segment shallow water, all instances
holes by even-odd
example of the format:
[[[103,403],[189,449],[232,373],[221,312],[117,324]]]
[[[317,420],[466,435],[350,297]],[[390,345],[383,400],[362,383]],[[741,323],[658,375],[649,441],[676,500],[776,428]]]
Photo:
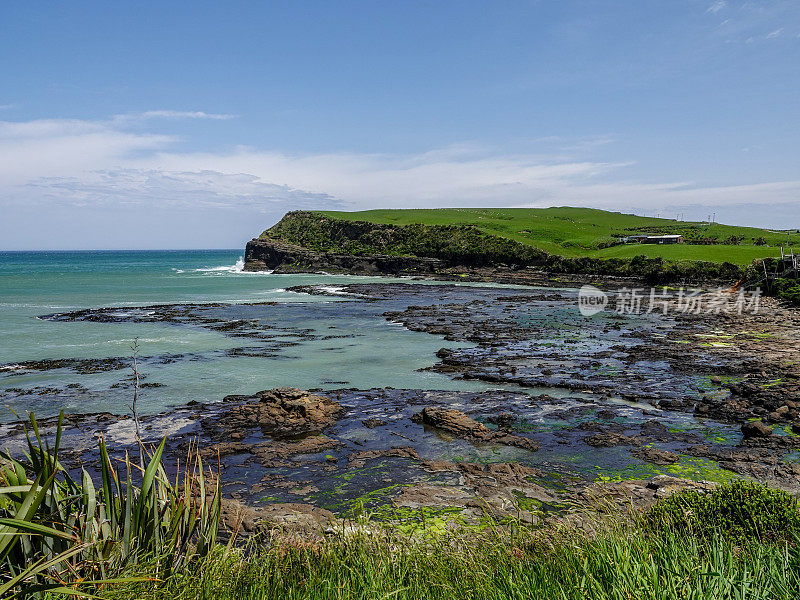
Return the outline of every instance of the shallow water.
[[[138,340],[146,386],[141,392],[140,411],[151,414],[188,401],[214,402],[229,394],[244,394],[280,386],[331,389],[346,387],[367,388],[383,386],[402,388],[478,391],[492,386],[474,381],[456,381],[444,375],[420,369],[433,365],[438,348],[457,346],[437,336],[407,330],[384,319],[369,303],[349,302],[346,295],[324,296],[287,292],[286,287],[321,283],[333,290],[349,282],[391,281],[385,278],[314,275],[281,275],[242,272],[241,251],[89,252],[0,252],[0,366],[0,391],[3,403],[18,412],[33,410],[42,417],[64,411],[127,413],[130,402],[129,368],[81,374],[73,369],[15,370],[14,364],[43,359],[93,359],[131,356],[133,340]],[[270,330],[269,340],[240,339],[193,324],[185,326],[154,322],[63,322],[40,319],[42,315],[85,308],[139,306],[186,303],[248,303],[271,302],[270,307],[227,306],[220,308],[219,319],[259,318]],[[0,411],[0,421],[14,419],[10,411]],[[232,357],[232,350],[255,347],[258,352],[240,352]],[[124,310],[111,315],[124,320]]]

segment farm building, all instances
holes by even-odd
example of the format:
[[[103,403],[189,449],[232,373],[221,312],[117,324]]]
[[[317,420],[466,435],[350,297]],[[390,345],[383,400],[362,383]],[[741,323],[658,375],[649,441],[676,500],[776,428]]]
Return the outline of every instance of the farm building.
[[[667,244],[684,243],[684,237],[681,235],[631,235],[629,236],[621,237],[620,241],[624,243],[636,243],[659,244]]]
[[[642,243],[651,244],[673,244],[684,243],[684,237],[681,235],[660,235],[658,236],[648,236],[640,242]]]

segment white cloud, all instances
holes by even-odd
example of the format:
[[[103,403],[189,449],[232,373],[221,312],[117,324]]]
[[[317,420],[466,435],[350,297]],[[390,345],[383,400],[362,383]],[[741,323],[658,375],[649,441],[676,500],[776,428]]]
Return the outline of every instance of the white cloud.
[[[108,126],[98,122],[69,119],[39,119],[25,122],[0,121],[0,140],[8,139],[15,140],[43,137],[47,138],[66,135],[77,135],[105,130]]]
[[[277,207],[289,205],[299,208],[309,208],[322,206],[335,207],[340,203],[325,194],[316,194],[264,182],[252,175],[222,173],[217,171],[171,172],[149,169],[122,168],[113,170],[88,172],[79,177],[43,177],[26,185],[26,190],[31,192],[28,201],[100,207],[129,206],[188,209],[246,209],[269,213]]]
[[[137,133],[127,132],[106,122],[62,119],[43,119],[23,122],[0,121],[0,197],[12,195],[13,187],[24,185],[42,177],[79,176],[89,171],[113,168],[122,164],[136,153],[152,153],[176,141],[174,137],[155,133]]]
[[[725,0],[717,0],[712,4],[708,7],[707,12],[715,14],[721,10],[726,7],[727,3]]]
[[[800,198],[800,180],[729,186],[701,186],[689,181],[648,182],[632,181],[626,174],[627,163],[563,157],[564,144],[558,139],[559,154],[507,154],[469,142],[414,154],[378,154],[354,153],[294,154],[243,147],[216,153],[180,152],[173,149],[176,138],[160,134],[127,131],[123,122],[47,119],[22,122],[0,121],[0,205],[35,208],[46,219],[47,207],[79,209],[157,211],[188,214],[199,208],[209,215],[261,215],[251,226],[257,231],[283,211],[300,208],[347,208],[463,206],[538,206],[571,205],[653,213],[670,206],[797,205]],[[592,138],[570,146],[593,149],[607,142],[608,138]]]
[[[749,0],[738,0],[729,4],[724,4],[719,9],[713,10],[720,2],[713,3],[707,12],[715,13],[724,8],[728,8],[725,12],[726,18],[716,26],[714,32],[716,36],[721,36],[727,42],[740,42],[751,44],[766,40],[773,40],[783,36],[787,23],[797,23],[797,3],[793,0],[786,0],[770,2],[753,2]]]
[[[626,163],[548,160],[540,156],[483,154],[473,149],[468,152],[449,148],[415,155],[335,154],[299,156],[245,149],[228,154],[185,154],[159,153],[157,162],[170,170],[209,169],[256,174],[260,179],[318,193],[325,193],[342,200],[351,209],[382,207],[409,207],[477,205],[536,206],[569,205],[594,206],[615,210],[636,208],[653,209],[668,205],[697,203],[716,206],[731,203],[797,203],[800,196],[800,180],[737,186],[702,186],[689,181],[643,183],[626,179],[624,175]]]
[[[117,115],[113,119],[119,122],[154,119],[194,119],[217,120],[228,120],[236,118],[236,115],[228,114],[209,113],[202,111],[186,111],[164,110],[150,110],[146,112]]]

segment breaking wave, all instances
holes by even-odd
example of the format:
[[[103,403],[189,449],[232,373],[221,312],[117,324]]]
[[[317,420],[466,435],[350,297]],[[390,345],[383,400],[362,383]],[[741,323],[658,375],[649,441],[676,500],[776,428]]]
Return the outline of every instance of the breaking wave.
[[[243,272],[244,268],[244,260],[241,255],[233,266],[220,266],[216,267],[202,268],[194,269],[195,272],[207,272],[212,273],[216,272],[225,273],[239,273]]]
[[[241,255],[234,265],[227,265],[212,267],[208,267],[192,269],[191,272],[198,273],[202,273],[218,275],[229,274],[258,275],[272,274],[273,270],[257,271],[250,272],[244,270],[244,259]],[[178,269],[172,269],[177,273],[182,273],[185,271]]]

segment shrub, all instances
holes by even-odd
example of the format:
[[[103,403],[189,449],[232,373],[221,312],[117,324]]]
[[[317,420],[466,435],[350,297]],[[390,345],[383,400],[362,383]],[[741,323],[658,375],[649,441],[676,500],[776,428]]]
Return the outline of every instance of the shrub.
[[[740,245],[744,238],[743,236],[739,235],[731,235],[724,239],[722,243],[728,245]]]
[[[779,297],[795,304],[800,305],[800,281],[782,278],[778,278],[773,283],[775,295]]]
[[[750,481],[735,480],[724,484],[707,494],[692,490],[684,490],[656,503],[647,514],[649,525],[657,530],[669,529],[681,533],[690,533],[706,538],[718,534],[735,541],[768,540],[788,539],[800,533],[800,513],[797,499],[788,493]]]

